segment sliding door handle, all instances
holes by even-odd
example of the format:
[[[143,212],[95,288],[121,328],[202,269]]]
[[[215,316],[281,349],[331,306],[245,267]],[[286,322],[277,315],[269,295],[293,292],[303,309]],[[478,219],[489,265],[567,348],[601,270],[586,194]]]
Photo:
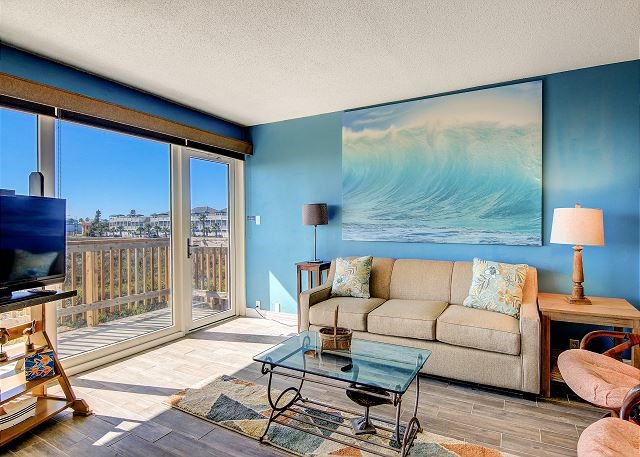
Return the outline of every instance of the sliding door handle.
[[[195,247],[199,247],[200,245],[199,241],[198,243],[197,241],[192,243],[192,242],[191,238],[187,238],[187,258],[191,258],[193,254],[193,248]]]

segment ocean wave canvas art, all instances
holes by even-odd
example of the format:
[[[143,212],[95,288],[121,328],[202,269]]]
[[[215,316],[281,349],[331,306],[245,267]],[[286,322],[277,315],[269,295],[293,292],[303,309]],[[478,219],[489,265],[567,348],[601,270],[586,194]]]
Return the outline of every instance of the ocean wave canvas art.
[[[535,81],[345,112],[343,116],[342,148],[343,197],[342,233],[345,240],[517,245],[541,245],[542,183],[542,81]]]

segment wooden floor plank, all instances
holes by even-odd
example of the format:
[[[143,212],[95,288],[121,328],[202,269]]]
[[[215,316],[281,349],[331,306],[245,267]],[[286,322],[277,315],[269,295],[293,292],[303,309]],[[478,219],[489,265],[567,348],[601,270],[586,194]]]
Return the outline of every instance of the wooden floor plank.
[[[252,356],[281,341],[296,328],[267,320],[241,318],[195,332],[187,337],[75,376],[71,380],[78,393],[87,400],[96,414],[85,418],[73,416],[67,411],[2,450],[0,456],[111,456],[115,455],[146,456],[207,455],[261,457],[284,457],[287,453],[171,408],[165,402],[167,397],[182,389],[203,384],[221,375],[230,375],[266,385],[268,377],[261,374],[260,365],[252,361]],[[422,377],[419,416],[425,430],[452,438],[493,447],[521,456],[573,456],[580,431],[600,417],[601,411],[567,396],[547,400],[526,398],[521,394],[459,383],[441,378]],[[360,411],[340,390],[307,384],[303,393],[319,400]],[[403,401],[403,417],[409,417],[415,398],[415,387],[411,386]],[[395,411],[391,405],[373,408],[372,413],[392,417]],[[292,380],[274,378],[274,385],[282,388],[292,385]]]

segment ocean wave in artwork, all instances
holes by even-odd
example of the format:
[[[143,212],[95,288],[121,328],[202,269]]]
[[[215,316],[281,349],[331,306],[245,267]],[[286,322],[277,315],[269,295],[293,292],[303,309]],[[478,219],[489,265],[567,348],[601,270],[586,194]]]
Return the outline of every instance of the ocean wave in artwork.
[[[347,120],[343,129],[343,240],[354,240],[484,244],[541,245],[541,191],[542,187],[541,116],[523,114],[514,119],[494,117],[484,122],[481,116],[455,116],[455,110],[449,110],[445,117],[441,107],[422,117],[416,116],[421,107],[392,112],[386,107],[376,108],[377,116],[359,116]],[[390,112],[389,118],[381,122],[383,108]],[[498,94],[502,103],[508,103],[502,94]],[[523,103],[536,103],[526,99]]]

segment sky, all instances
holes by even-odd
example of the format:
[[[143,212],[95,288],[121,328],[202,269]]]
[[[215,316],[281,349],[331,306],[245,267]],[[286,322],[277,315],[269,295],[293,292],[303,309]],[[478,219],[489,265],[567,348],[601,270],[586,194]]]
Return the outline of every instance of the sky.
[[[133,209],[140,214],[148,215],[152,213],[169,211],[170,201],[170,145],[68,122],[57,121],[56,136],[56,166],[57,176],[56,191],[58,197],[67,199],[67,216],[75,218],[93,217],[98,208],[104,217],[114,214],[127,214]],[[37,131],[36,116],[6,109],[0,109],[0,189],[14,189],[17,194],[28,194],[28,174],[37,169]],[[191,181],[192,207],[208,206],[218,209],[227,208],[227,165],[199,159],[191,159],[192,176]]]

